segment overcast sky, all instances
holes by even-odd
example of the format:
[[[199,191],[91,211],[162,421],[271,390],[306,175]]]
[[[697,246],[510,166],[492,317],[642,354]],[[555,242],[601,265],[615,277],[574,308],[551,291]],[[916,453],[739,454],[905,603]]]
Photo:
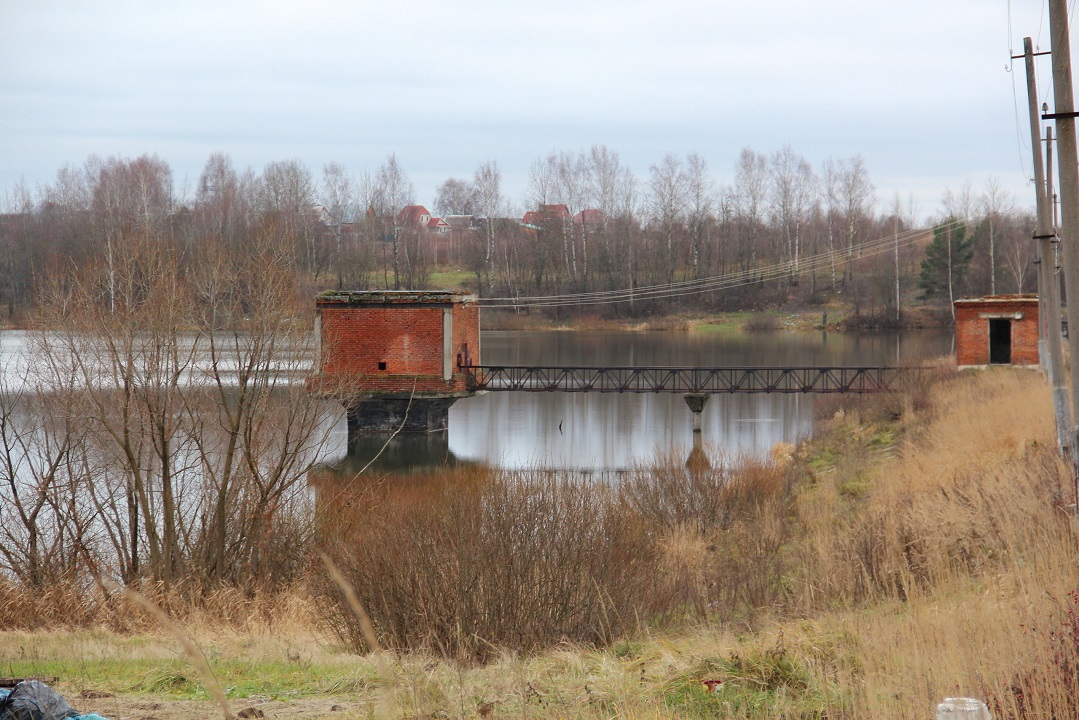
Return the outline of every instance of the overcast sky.
[[[970,180],[978,190],[994,176],[1024,205],[1033,205],[1022,61],[1007,73],[1009,45],[1019,54],[1025,34],[1048,49],[1048,18],[1044,0],[1012,0],[1010,33],[1008,0],[767,0],[455,0],[260,2],[218,0],[181,2],[0,0],[0,193],[22,180],[31,187],[51,182],[63,164],[82,164],[89,155],[133,157],[153,152],[171,164],[177,189],[193,187],[210,153],[228,152],[237,168],[261,169],[270,160],[300,159],[318,178],[325,163],[336,160],[352,173],[376,169],[394,152],[414,183],[419,203],[432,204],[436,185],[448,177],[469,177],[484,160],[499,161],[506,195],[521,200],[531,162],[553,151],[576,151],[604,143],[642,178],[666,153],[703,155],[718,185],[731,182],[735,160],[743,147],[770,154],[788,144],[818,169],[825,159],[863,155],[882,206],[914,192],[922,215],[938,213],[942,192]],[[1042,94],[1049,92],[1049,62],[1045,60]]]

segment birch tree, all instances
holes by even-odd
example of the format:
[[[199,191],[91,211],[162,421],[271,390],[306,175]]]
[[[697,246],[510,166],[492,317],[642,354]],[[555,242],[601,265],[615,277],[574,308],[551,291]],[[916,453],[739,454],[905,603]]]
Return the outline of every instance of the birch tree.
[[[336,271],[338,289],[343,289],[346,272],[345,226],[354,219],[357,212],[355,183],[340,164],[332,162],[324,166],[322,180],[319,190],[319,198],[325,211],[333,243],[333,266]]]
[[[714,211],[715,198],[713,181],[709,174],[706,161],[698,153],[690,153],[686,160],[687,198],[687,209],[690,239],[692,251],[691,263],[694,278],[700,278],[702,274],[702,255],[708,244],[708,227]]]
[[[484,257],[484,265],[487,289],[490,295],[493,287],[495,240],[495,223],[503,208],[504,200],[501,188],[501,174],[496,161],[491,160],[484,163],[475,171],[473,183],[476,211],[484,220],[484,234],[486,239]]]
[[[750,271],[756,268],[758,257],[760,234],[764,224],[765,211],[768,189],[768,159],[762,154],[758,153],[747,147],[742,150],[735,167],[735,178],[733,190],[735,213],[739,228],[740,246],[743,270]]]
[[[815,194],[815,178],[810,165],[805,159],[795,154],[789,144],[772,156],[771,165],[773,214],[784,240],[790,282],[796,285],[800,269],[803,225]]]
[[[372,200],[373,207],[378,217],[382,219],[386,233],[390,238],[392,245],[393,289],[401,289],[401,226],[399,220],[399,214],[403,208],[414,203],[415,192],[413,184],[400,164],[395,153],[391,154],[377,172]]]
[[[996,278],[998,265],[996,248],[998,240],[997,236],[1003,216],[1015,213],[1015,205],[1013,197],[1000,183],[996,178],[990,177],[986,182],[983,192],[979,200],[980,207],[985,217],[987,228],[987,240],[989,291],[991,295],[997,294]]]
[[[673,284],[675,275],[676,263],[675,237],[684,218],[690,193],[690,182],[680,160],[673,154],[669,154],[659,163],[650,168],[649,197],[650,212],[662,237],[664,250],[663,265],[664,278],[667,283]]]
[[[864,226],[872,214],[875,190],[862,157],[857,155],[839,162],[839,190],[846,220],[847,256],[845,271],[845,279],[848,284],[853,280],[853,263],[855,246],[864,235]]]

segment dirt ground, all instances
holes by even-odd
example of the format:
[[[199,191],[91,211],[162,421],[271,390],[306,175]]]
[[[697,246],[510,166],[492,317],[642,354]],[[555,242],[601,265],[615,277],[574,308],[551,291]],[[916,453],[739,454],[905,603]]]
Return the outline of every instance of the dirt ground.
[[[211,701],[181,700],[156,700],[126,696],[114,696],[102,698],[84,698],[76,696],[66,698],[81,713],[96,713],[111,720],[220,720],[224,714],[221,707]],[[320,697],[288,701],[275,700],[255,701],[250,699],[232,702],[230,708],[234,716],[242,718],[298,718],[302,719],[333,718],[340,720],[368,715],[371,706],[358,701]]]

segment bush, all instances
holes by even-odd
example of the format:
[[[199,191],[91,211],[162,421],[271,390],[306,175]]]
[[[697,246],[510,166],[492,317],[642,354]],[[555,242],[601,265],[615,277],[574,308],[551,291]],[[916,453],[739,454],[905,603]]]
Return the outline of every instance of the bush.
[[[746,332],[772,332],[780,329],[780,324],[773,315],[762,313],[751,315],[742,325],[742,330]]]
[[[787,535],[784,521],[791,476],[772,461],[691,471],[674,462],[639,470],[614,485],[566,473],[449,471],[424,478],[402,478],[383,484],[360,480],[332,497],[351,497],[349,507],[322,505],[322,543],[371,618],[382,645],[396,649],[426,649],[457,657],[483,660],[496,649],[535,650],[566,640],[604,646],[637,629],[639,623],[659,624],[690,614],[700,618],[767,602],[780,579],[779,549]],[[368,649],[358,620],[328,578],[322,577],[316,590],[332,599],[329,628],[357,649]]]
[[[363,514],[343,533],[341,528],[327,548],[375,625],[382,645],[397,649],[426,649],[461,658],[485,659],[497,647],[531,650],[565,639],[577,642],[606,644],[634,627],[638,617],[648,614],[646,604],[655,575],[648,539],[632,516],[620,511],[610,487],[559,473],[484,474],[448,473],[408,487],[376,487],[363,505]],[[331,628],[358,649],[365,647],[360,626],[349,607],[339,602],[331,606]],[[338,595],[323,579],[323,590]]]

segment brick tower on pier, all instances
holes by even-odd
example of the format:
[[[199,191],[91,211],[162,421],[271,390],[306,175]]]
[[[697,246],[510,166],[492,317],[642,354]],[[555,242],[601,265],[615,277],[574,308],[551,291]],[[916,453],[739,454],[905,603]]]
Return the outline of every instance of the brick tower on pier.
[[[447,429],[449,407],[458,399],[475,394],[468,389],[461,366],[480,363],[479,307],[476,295],[441,291],[343,291],[321,293],[316,299],[319,340],[318,374],[308,383],[313,391],[338,399],[347,407],[349,440],[360,434],[397,431],[410,432],[433,432]]]

